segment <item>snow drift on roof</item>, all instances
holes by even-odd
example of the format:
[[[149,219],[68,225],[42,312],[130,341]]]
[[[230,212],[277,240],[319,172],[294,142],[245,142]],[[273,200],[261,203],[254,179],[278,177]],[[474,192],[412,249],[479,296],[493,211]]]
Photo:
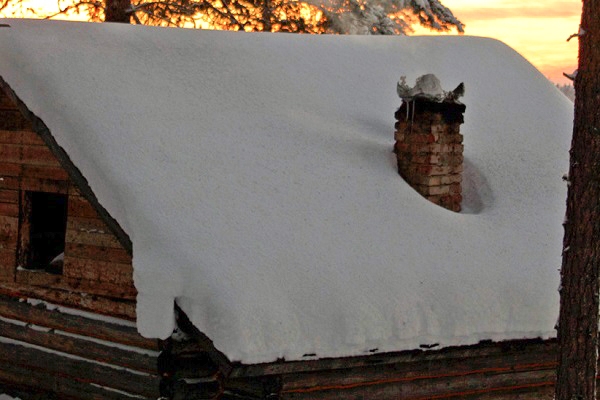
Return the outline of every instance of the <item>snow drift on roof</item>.
[[[292,360],[314,352],[318,357],[358,355],[374,349],[381,352],[418,348],[420,344],[459,345],[488,340],[551,336],[558,311],[558,285],[566,188],[560,177],[566,172],[573,105],[524,59],[499,41],[469,37],[396,37],[316,36],[179,30],[122,25],[10,20],[11,28],[0,30],[0,74],[34,113],[42,119],[87,179],[101,202],[132,238],[135,281],[138,292],[138,328],[145,336],[165,338],[173,329],[173,302],[175,298],[194,323],[231,359],[254,364],[282,357]],[[460,215],[426,202],[399,177],[392,152],[394,113],[401,103],[396,94],[397,79],[404,75],[410,81],[425,73],[434,73],[446,88],[465,82],[465,200]]]

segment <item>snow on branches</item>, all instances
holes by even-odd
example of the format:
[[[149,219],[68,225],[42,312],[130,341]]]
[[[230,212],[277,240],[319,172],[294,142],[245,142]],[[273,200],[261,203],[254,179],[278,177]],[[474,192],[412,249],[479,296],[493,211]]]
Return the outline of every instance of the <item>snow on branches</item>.
[[[455,29],[459,32],[464,32],[464,26],[440,0],[242,0],[119,0],[92,1],[88,0],[57,0],[56,10],[28,8],[26,0],[0,0],[0,10],[10,5],[13,15],[22,14],[26,11],[44,18],[76,14],[86,16],[91,21],[104,21],[108,2],[111,6],[111,11],[128,15],[130,22],[138,24],[169,26],[180,26],[212,29],[258,31],[277,31],[307,33],[370,34],[408,34],[414,31],[412,27],[419,24],[434,30],[443,31]],[[114,10],[116,4],[123,9]]]

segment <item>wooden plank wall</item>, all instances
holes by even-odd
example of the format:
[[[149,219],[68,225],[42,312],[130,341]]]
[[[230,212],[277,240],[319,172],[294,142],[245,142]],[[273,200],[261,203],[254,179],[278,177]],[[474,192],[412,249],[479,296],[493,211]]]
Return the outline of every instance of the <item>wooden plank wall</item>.
[[[39,398],[81,399],[122,399],[126,398],[155,399],[159,397],[159,379],[156,368],[159,351],[158,341],[145,339],[138,334],[133,324],[86,313],[70,313],[66,310],[38,301],[25,301],[0,295],[0,387],[6,392],[18,395],[24,400]]]
[[[48,147],[2,91],[0,91],[0,293],[10,293],[41,298],[58,303],[111,315],[135,319],[135,300],[136,292],[133,282],[132,258],[106,225],[92,206],[79,192],[58,160]],[[25,190],[68,194],[68,214],[63,273],[59,275],[17,268],[19,231],[20,193]]]

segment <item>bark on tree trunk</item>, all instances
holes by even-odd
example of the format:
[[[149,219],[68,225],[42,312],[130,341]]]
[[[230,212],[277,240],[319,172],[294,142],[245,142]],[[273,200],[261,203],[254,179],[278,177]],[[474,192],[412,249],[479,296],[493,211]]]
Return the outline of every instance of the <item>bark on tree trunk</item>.
[[[130,11],[131,5],[130,0],[106,0],[105,17],[105,22],[109,22],[130,23]]]
[[[558,330],[559,352],[556,391],[556,400],[596,400],[596,385],[598,346],[598,304],[600,260],[600,0],[584,0],[579,41],[579,67],[575,82],[576,95],[574,128],[570,157],[569,185],[565,226],[564,251],[561,275],[562,279],[559,323]]]

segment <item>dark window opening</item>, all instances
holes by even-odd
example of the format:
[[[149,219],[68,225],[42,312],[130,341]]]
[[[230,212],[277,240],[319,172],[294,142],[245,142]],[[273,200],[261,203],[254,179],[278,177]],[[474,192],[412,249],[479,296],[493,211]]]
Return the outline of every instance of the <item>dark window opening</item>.
[[[39,192],[25,192],[22,201],[21,251],[20,258],[21,264],[25,269],[42,270],[51,273],[58,274],[62,273],[67,220],[67,196],[62,194]]]

